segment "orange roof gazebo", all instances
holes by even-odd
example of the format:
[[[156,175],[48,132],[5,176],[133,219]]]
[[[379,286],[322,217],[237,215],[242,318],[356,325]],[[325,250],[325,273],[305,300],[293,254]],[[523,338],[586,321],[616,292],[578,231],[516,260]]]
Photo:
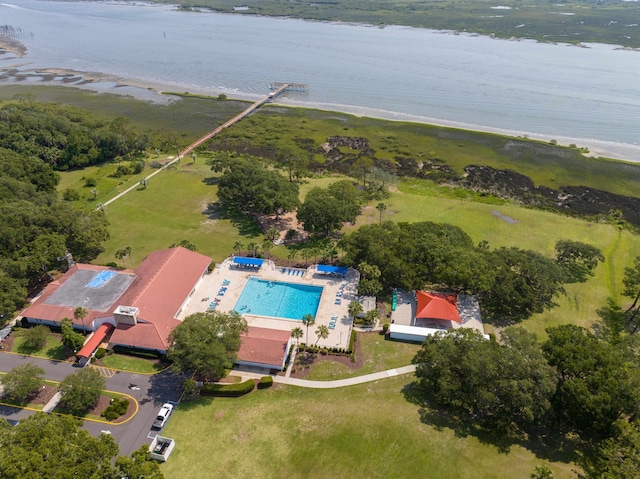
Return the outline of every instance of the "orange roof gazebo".
[[[432,319],[453,321],[458,323],[462,323],[457,306],[457,295],[429,293],[422,291],[416,291],[417,301],[416,319]]]

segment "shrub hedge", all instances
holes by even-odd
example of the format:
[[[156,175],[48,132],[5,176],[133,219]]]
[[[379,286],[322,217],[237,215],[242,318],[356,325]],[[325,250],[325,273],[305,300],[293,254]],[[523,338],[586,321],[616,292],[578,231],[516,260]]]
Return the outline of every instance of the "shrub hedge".
[[[102,348],[98,348],[95,354],[95,358],[97,359],[101,359],[105,357],[107,353],[106,349]]]
[[[126,414],[129,404],[129,399],[119,399],[115,398],[111,400],[111,403],[100,415],[109,421],[112,421],[125,414]]]
[[[258,389],[265,389],[271,387],[273,384],[273,377],[269,376],[262,376],[257,386]]]
[[[130,348],[122,346],[117,345],[112,348],[114,353],[129,355],[149,359],[162,359],[163,355],[156,351],[134,348]]]
[[[252,378],[248,380],[240,383],[229,384],[209,383],[203,385],[201,389],[201,394],[207,396],[230,397],[238,397],[250,393],[255,387],[255,382]]]

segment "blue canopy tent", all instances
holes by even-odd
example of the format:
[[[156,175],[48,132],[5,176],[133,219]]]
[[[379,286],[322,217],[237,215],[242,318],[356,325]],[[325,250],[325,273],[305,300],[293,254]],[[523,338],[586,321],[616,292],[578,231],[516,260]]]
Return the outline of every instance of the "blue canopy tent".
[[[264,259],[259,258],[239,257],[234,257],[233,263],[240,266],[247,267],[252,267],[259,268],[264,264]]]
[[[317,272],[320,273],[345,276],[348,272],[348,268],[328,265],[323,265],[319,264],[317,267]]]

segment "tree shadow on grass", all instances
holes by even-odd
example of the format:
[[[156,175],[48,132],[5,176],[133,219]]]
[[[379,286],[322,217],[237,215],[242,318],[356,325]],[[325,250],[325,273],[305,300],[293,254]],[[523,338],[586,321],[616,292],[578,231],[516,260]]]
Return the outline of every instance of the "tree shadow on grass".
[[[63,345],[61,344],[53,348],[48,349],[45,351],[47,358],[56,361],[64,361],[68,359],[73,355],[71,351]]]
[[[206,208],[203,212],[208,218],[213,220],[217,219],[230,220],[233,226],[237,228],[240,235],[250,237],[256,237],[262,234],[259,224],[253,216],[242,213],[228,207],[222,203],[218,202],[208,203]]]
[[[482,429],[468,417],[456,414],[439,405],[435,401],[430,399],[418,382],[414,381],[403,387],[402,392],[408,402],[419,406],[418,414],[422,423],[429,425],[440,431],[447,429],[453,431],[456,437],[464,438],[468,436],[473,436],[484,444],[494,446],[500,453],[508,454],[512,446],[517,445],[527,449],[539,458],[554,462],[571,463],[579,463],[581,458],[579,451],[584,450],[585,444],[578,438],[573,439],[559,433],[541,433],[531,432],[527,437],[512,437]]]
[[[36,354],[34,353],[42,352],[43,348],[44,347],[34,347],[23,343],[24,344],[20,344],[16,349],[16,352],[22,355],[26,355],[31,356]]]

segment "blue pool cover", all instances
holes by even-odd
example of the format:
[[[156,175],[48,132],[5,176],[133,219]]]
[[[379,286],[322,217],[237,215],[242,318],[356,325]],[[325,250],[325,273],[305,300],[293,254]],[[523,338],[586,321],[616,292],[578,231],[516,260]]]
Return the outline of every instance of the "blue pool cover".
[[[115,271],[109,270],[105,270],[100,272],[95,276],[93,278],[85,287],[92,288],[99,288],[103,286],[106,282],[118,273]]]
[[[238,257],[234,257],[234,263],[237,264],[247,265],[259,267],[263,265],[264,259],[258,258]]]
[[[326,265],[322,265],[320,264],[318,265],[317,266],[317,271],[321,273],[323,273],[345,275],[348,273],[348,268],[335,266]]]

